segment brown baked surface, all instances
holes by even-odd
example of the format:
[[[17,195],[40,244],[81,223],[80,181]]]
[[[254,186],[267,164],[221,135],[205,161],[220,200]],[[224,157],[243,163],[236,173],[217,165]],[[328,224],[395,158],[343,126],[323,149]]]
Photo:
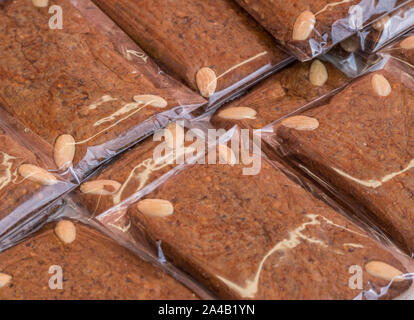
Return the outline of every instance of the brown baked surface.
[[[121,184],[121,188],[116,192],[110,195],[101,195],[87,194],[82,192],[82,188],[76,192],[80,200],[89,210],[92,215],[96,216],[102,213],[120,203],[171,170],[176,166],[176,162],[173,157],[166,157],[162,159],[170,159],[170,162],[159,160],[159,163],[154,157],[154,150],[163,142],[154,141],[152,136],[151,136],[133,147],[132,149],[125,152],[117,158],[96,175],[90,178],[87,183],[98,180],[110,180],[115,181]]]
[[[77,237],[73,243],[65,245],[54,235],[53,224],[47,226],[38,233],[24,242],[0,254],[0,271],[13,277],[10,284],[0,289],[0,299],[30,299],[34,300],[55,299],[139,299],[147,300],[156,299],[196,299],[195,295],[176,281],[148,263],[141,260],[136,257],[126,249],[118,245],[95,230],[80,224],[76,224]],[[49,285],[49,279],[54,275],[49,273],[49,268],[54,265],[61,266],[63,273],[63,290],[50,290]]]
[[[329,63],[323,62],[328,73],[328,81],[322,86],[315,86],[310,82],[309,77],[311,62],[307,62],[301,63],[297,62],[260,83],[252,89],[244,96],[227,104],[216,112],[211,121],[216,127],[223,128],[229,128],[236,124],[243,128],[260,129],[269,124],[297,110],[315,100],[323,97],[346,84],[349,78],[335,67]],[[240,107],[249,107],[257,112],[256,116],[252,119],[233,120],[220,117],[220,113],[229,108],[237,108]]]
[[[50,149],[47,143],[43,141],[29,132],[25,132],[23,127],[8,114],[0,109],[0,224],[0,252],[6,246],[12,244],[13,240],[22,236],[36,226],[36,221],[46,219],[49,213],[42,212],[43,208],[73,187],[71,183],[66,182],[62,177],[57,177],[59,182],[52,186],[43,186],[24,178],[17,172],[21,164],[31,164],[53,172],[56,168],[50,158]],[[30,220],[30,227],[22,225]],[[8,232],[13,232],[13,237],[7,237]],[[57,209],[60,205],[56,204],[52,211]],[[17,227],[20,231],[17,234]]]
[[[335,188],[352,197],[371,211],[380,225],[388,231],[400,245],[411,253],[414,249],[414,234],[412,227],[414,220],[414,169],[409,167],[414,158],[414,88],[412,80],[409,75],[397,68],[390,67],[365,76],[354,82],[333,98],[329,104],[304,113],[319,121],[319,127],[312,131],[299,131],[281,126],[277,129],[278,139],[286,153],[296,158],[312,171],[326,180]],[[375,93],[371,81],[375,74],[384,76],[391,85],[392,91],[387,97],[381,97]]]
[[[273,39],[250,17],[231,0],[179,0],[94,0],[94,2],[118,23],[144,50],[178,76],[189,86],[198,92],[196,81],[196,74],[203,67],[210,67],[219,78],[216,92],[228,88],[232,91],[242,85],[241,81],[250,76],[259,77],[272,66],[280,63],[288,58],[287,54],[277,48]],[[219,77],[232,68],[264,52],[268,53],[238,67],[221,77]],[[257,71],[256,75],[252,74]]]
[[[370,8],[362,7],[364,15],[363,26],[391,10],[396,6],[406,2],[404,1],[391,2],[387,0],[377,0],[374,7],[374,1],[366,1],[361,4],[361,0],[342,1],[332,0],[321,0],[313,1],[305,0],[293,1],[275,0],[271,1],[267,0],[235,0],[242,6],[276,38],[301,60],[306,60],[325,51],[333,44],[341,41],[345,39],[353,33],[349,26],[349,12],[351,7],[357,5],[363,6],[369,4]],[[315,26],[308,39],[301,41],[293,40],[292,36],[294,27],[296,20],[303,11],[310,11],[315,15],[316,21]],[[382,8],[385,10],[381,11],[377,8]]]
[[[195,165],[175,176],[145,198],[170,200],[174,207],[174,214],[161,218],[147,216],[139,212],[136,204],[129,207],[129,215],[132,220],[133,230],[138,235],[143,231],[151,240],[161,240],[163,253],[176,264],[212,289],[219,297],[233,299],[247,298],[262,299],[350,299],[356,297],[360,291],[348,289],[349,266],[358,265],[362,267],[371,260],[380,260],[404,271],[402,265],[390,254],[369,238],[367,234],[325,204],[314,198],[298,185],[263,160],[261,174],[250,176],[242,175],[241,165]],[[368,280],[377,288],[388,283],[373,277],[364,272],[364,288],[368,289]],[[394,297],[408,287],[408,283],[403,281],[389,291],[389,297]]]
[[[205,103],[203,99],[178,83],[163,75],[152,63],[138,64],[130,62],[114,49],[113,43],[99,32],[66,0],[50,0],[50,5],[57,4],[62,7],[64,14],[64,27],[60,30],[50,30],[48,23],[50,16],[47,8],[36,8],[26,0],[8,1],[0,7],[0,96],[4,101],[5,107],[25,124],[31,130],[53,145],[57,137],[63,134],[71,134],[77,142],[74,166],[84,159],[80,170],[84,171],[95,166],[104,158],[110,158],[118,151],[130,145],[149,132],[159,128],[160,124],[157,120],[144,125],[143,122],[160,113],[182,105],[198,105]],[[168,104],[166,108],[158,108],[151,105],[144,106],[133,101],[134,95],[157,95],[166,100]],[[108,101],[99,103],[103,97],[113,97]]]

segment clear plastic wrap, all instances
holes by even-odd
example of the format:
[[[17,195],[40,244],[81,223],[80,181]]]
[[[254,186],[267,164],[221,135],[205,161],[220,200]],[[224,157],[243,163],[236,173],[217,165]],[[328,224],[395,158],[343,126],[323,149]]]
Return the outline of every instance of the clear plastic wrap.
[[[326,0],[313,1],[303,0],[298,1],[266,0],[235,0],[244,8],[293,54],[301,61],[309,60],[330,50],[332,46],[346,39],[384,16],[413,1],[384,0],[344,0],[340,1]]]
[[[329,61],[346,74],[351,77],[356,77],[366,72],[381,59],[381,55],[374,54],[379,50],[401,36],[401,35],[414,27],[414,2],[410,2],[393,13],[384,17],[368,27],[360,31],[356,34],[339,43],[328,53],[320,57],[320,60]],[[389,49],[384,49],[385,52]]]
[[[301,180],[279,163],[270,161],[259,153],[251,154],[251,161],[260,161],[261,169],[257,175],[244,175],[244,169],[253,163],[239,163],[237,154],[228,146],[224,149],[213,146],[212,150],[226,150],[232,160],[224,164],[186,163],[178,170],[165,174],[119,205],[93,219],[82,218],[94,224],[99,224],[100,228],[141,256],[153,262],[175,277],[173,270],[180,270],[178,276],[189,274],[220,298],[243,299],[336,299],[371,298],[377,293],[376,298],[394,298],[407,290],[411,283],[408,273],[411,269],[407,258],[389,243],[385,245],[372,239],[368,233],[345,217],[339,206],[334,208],[319,200],[306,190]],[[363,275],[362,287],[353,288],[349,280],[352,276],[350,267],[361,268]],[[219,145],[224,145],[240,131],[232,129],[219,139]],[[185,276],[179,280],[185,283],[192,278]],[[378,265],[386,270],[375,271]],[[372,293],[368,297],[365,292]]]
[[[351,78],[355,78],[369,71],[370,67],[371,68],[382,59],[379,56],[371,53],[366,53],[361,50],[361,39],[357,33],[332,48],[328,53],[319,57],[319,59],[332,63],[336,67]]]
[[[304,63],[296,62],[273,75],[254,87],[244,96],[225,105],[216,112],[211,121],[218,128],[230,128],[236,124],[243,128],[260,129],[275,121],[306,109],[328,96],[344,87],[351,79],[329,63],[314,60],[313,62],[306,62]]]
[[[0,67],[2,71],[0,77],[0,98],[8,111],[51,145],[57,144],[63,139],[72,140],[71,148],[65,156],[72,155],[63,165],[72,164],[79,180],[85,178],[92,170],[102,163],[177,117],[182,117],[206,103],[203,98],[163,73],[108,17],[89,1],[62,0],[50,1],[49,5],[59,12],[58,7],[62,11],[63,29],[52,28],[48,7],[40,8],[27,1],[17,0],[0,3]]]
[[[300,170],[334,193],[336,197],[353,206],[355,214],[372,221],[389,236],[404,251],[410,255],[414,254],[414,234],[411,227],[414,219],[414,173],[413,169],[414,141],[414,91],[413,68],[393,58],[387,58],[373,68],[370,73],[358,78],[346,88],[335,96],[326,104],[274,124],[271,129],[277,133],[266,138],[278,153]]]
[[[414,28],[414,1],[411,1],[391,14],[385,16],[374,23],[369,27],[359,32],[359,34],[361,45],[361,50],[367,53],[371,53],[376,52],[390,43],[406,32]]]
[[[409,65],[409,69],[414,66],[414,32],[410,32],[405,35],[395,42],[388,47],[385,48],[380,51],[379,54],[384,57],[391,56],[395,59],[397,59],[404,63]]]
[[[190,87],[209,99],[209,108],[213,108],[225,100],[233,97],[265,76],[283,67],[294,59],[278,48],[274,40],[250,17],[231,0],[179,0],[93,0],[97,5],[111,17],[147,52],[153,57],[164,67],[186,83]]]
[[[2,277],[2,286],[0,293],[0,300],[149,300],[189,300],[198,298],[193,293],[178,282],[150,264],[138,258],[134,254],[91,227],[81,223],[66,219],[49,223],[35,234],[16,246],[0,253],[0,270]]]
[[[0,252],[13,245],[35,230],[51,215],[55,214],[64,203],[59,197],[75,188],[75,185],[68,181],[68,175],[58,175],[55,165],[51,157],[51,147],[29,131],[25,131],[23,126],[4,111],[0,109],[0,196],[2,200],[0,204]]]
[[[105,212],[112,211],[116,211],[118,207],[122,207],[124,202],[132,202],[135,197],[140,197],[140,192],[146,187],[166,174],[170,174],[181,167],[187,161],[192,157],[197,157],[197,153],[192,143],[185,141],[185,137],[197,141],[197,137],[192,135],[197,133],[203,135],[199,138],[204,138],[208,130],[209,124],[203,120],[197,121],[191,121],[179,120],[169,124],[166,128],[158,131],[153,135],[142,141],[130,149],[117,157],[111,162],[101,168],[85,182],[81,185],[77,193],[80,202],[91,212],[93,216],[97,216]],[[181,148],[174,149],[174,138],[176,138],[178,144]]]

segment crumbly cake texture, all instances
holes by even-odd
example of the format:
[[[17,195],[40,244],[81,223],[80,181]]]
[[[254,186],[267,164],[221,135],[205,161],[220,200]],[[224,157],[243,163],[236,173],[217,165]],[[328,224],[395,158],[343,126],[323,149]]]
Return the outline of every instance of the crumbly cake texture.
[[[64,14],[64,29],[51,30],[49,26],[50,15],[47,8],[37,8],[26,0],[7,1],[0,6],[0,49],[2,53],[0,60],[0,95],[7,109],[23,122],[25,126],[53,145],[59,136],[65,134],[72,135],[76,142],[75,168],[83,158],[83,164],[78,166],[81,174],[98,165],[101,160],[109,158],[138,139],[159,128],[169,117],[165,115],[161,116],[156,115],[170,111],[172,116],[176,116],[176,107],[185,106],[199,106],[206,101],[180,84],[163,75],[153,63],[144,63],[138,64],[130,62],[115,49],[113,43],[83,17],[81,13],[66,0],[58,0],[50,1],[50,5],[56,4],[62,7]]]
[[[53,229],[54,224],[47,226],[35,235],[22,243],[0,254],[0,272],[12,276],[11,282],[0,290],[0,299],[31,299],[35,300],[56,299],[129,299],[156,300],[169,299],[196,299],[195,295],[176,281],[148,263],[141,260],[136,257],[126,249],[116,244],[108,238],[93,229],[81,224],[76,224],[76,240],[69,244],[64,244],[56,235]],[[63,273],[63,289],[51,290],[49,286],[49,280],[56,272],[49,273],[50,266],[61,266]]]
[[[341,1],[329,0],[307,1],[309,0],[292,1],[274,0],[275,1],[263,0],[235,0],[245,9],[278,40],[292,52],[295,56],[301,60],[307,60],[326,51],[333,44],[338,43],[354,33],[350,27],[350,11],[353,6],[360,5],[364,14],[363,19],[363,26],[384,14],[409,1],[391,1],[386,0],[361,2],[360,0],[343,0]],[[303,40],[295,40],[293,36],[295,24],[298,26],[301,24],[298,20],[303,13],[308,11],[312,13],[315,19],[314,28],[309,29],[309,35]],[[306,18],[304,23],[302,23],[302,30],[304,30],[306,25]]]
[[[175,211],[169,216],[157,217],[141,213],[138,208],[139,204],[130,206],[128,213],[132,221],[133,229],[137,236],[143,232],[151,241],[161,240],[163,252],[173,262],[208,286],[221,298],[241,299],[353,299],[359,292],[348,287],[350,265],[358,265],[362,267],[371,260],[382,261],[404,272],[402,265],[389,253],[368,237],[366,233],[325,204],[316,199],[263,159],[261,173],[253,176],[242,175],[241,165],[195,165],[174,176],[145,198],[150,199],[161,199],[171,202]],[[388,282],[371,276],[364,271],[364,288],[367,289],[369,280],[377,290]],[[387,297],[395,297],[409,286],[408,281],[392,286]]]
[[[141,47],[194,90],[199,91],[196,79],[199,70],[206,67],[214,71],[217,81],[217,92],[225,89],[232,91],[243,85],[244,81],[260,77],[264,72],[288,59],[288,55],[276,47],[275,42],[255,21],[232,1],[228,0],[217,1],[213,0],[183,0],[179,1],[167,0],[93,0],[96,4],[117,22]]]
[[[277,139],[285,153],[325,180],[342,193],[349,195],[372,212],[375,216],[375,220],[404,248],[410,253],[414,252],[414,234],[412,227],[414,220],[414,172],[413,168],[414,156],[414,94],[411,77],[398,69],[387,68],[362,77],[333,98],[329,104],[304,113],[319,122],[319,126],[316,130],[302,131],[288,128],[282,125],[277,130]],[[379,96],[373,88],[374,79],[379,79],[384,76],[390,87],[388,96]]]
[[[216,127],[223,128],[229,128],[237,124],[243,128],[260,129],[281,118],[305,106],[318,98],[326,96],[345,85],[350,79],[344,74],[328,62],[322,62],[326,69],[328,78],[326,82],[321,86],[315,85],[311,83],[310,78],[311,62],[295,63],[267,79],[262,82],[253,88],[244,96],[227,104],[216,112],[211,121]],[[240,107],[254,110],[255,114],[253,117],[249,117],[238,119]],[[230,116],[222,117],[226,114],[226,110],[230,111]]]

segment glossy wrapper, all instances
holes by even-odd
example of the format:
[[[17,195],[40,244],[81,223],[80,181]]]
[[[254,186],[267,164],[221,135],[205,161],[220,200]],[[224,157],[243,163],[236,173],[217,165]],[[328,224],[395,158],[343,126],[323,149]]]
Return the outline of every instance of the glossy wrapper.
[[[99,221],[105,230],[112,230],[114,239],[128,242],[130,247],[137,251],[153,252],[163,266],[174,266],[187,273],[219,298],[236,299],[313,299],[394,298],[405,292],[410,285],[409,274],[411,266],[408,258],[396,249],[382,244],[371,238],[371,234],[344,216],[339,207],[332,207],[315,197],[304,188],[301,179],[292,174],[282,165],[256,154],[252,159],[261,159],[261,171],[255,175],[243,175],[245,165],[234,162],[210,164],[189,163],[151,183],[138,194],[117,207],[93,219]],[[364,273],[364,286],[357,291],[349,287],[349,268],[354,265],[360,266]],[[389,279],[384,275],[375,274],[370,268],[378,266],[391,266],[390,270],[398,270],[399,279]],[[227,135],[227,140],[219,140],[222,146],[238,131],[233,129]]]
[[[371,72],[357,79],[344,90],[333,97],[327,104],[305,112],[299,116],[286,119],[274,125],[275,134],[269,141],[281,155],[300,170],[331,190],[341,199],[356,208],[354,214],[369,220],[389,235],[390,239],[409,255],[413,253],[414,235],[411,229],[414,204],[413,192],[414,188],[413,163],[414,94],[413,73],[412,68],[398,60],[387,58],[373,68]]]
[[[0,196],[2,200],[0,206],[0,251],[12,246],[34,231],[51,216],[56,214],[65,202],[58,198],[75,188],[74,184],[68,181],[68,175],[59,175],[56,167],[51,156],[52,151],[49,145],[31,132],[26,130],[19,122],[15,120],[6,112],[0,109]]]
[[[28,128],[41,137],[51,145],[55,145],[62,135],[69,136],[74,140],[75,150],[73,167],[78,180],[84,179],[93,169],[156,130],[164,126],[175,117],[182,117],[204,104],[205,100],[165,74],[104,14],[90,2],[68,1],[64,0],[50,1],[49,6],[56,6],[62,10],[63,23],[62,30],[50,23],[51,16],[46,8],[39,8],[24,0],[1,2],[0,7],[0,24],[1,48],[0,67],[2,71],[0,77],[0,96],[5,108],[17,118]]]
[[[274,40],[247,14],[232,1],[228,0],[217,1],[213,0],[134,0],[108,1],[94,0],[96,4],[112,18],[147,52],[159,63],[195,91],[199,92],[205,97],[209,99],[209,108],[214,108],[225,100],[233,97],[262,78],[290,63],[294,59],[278,48]]]
[[[266,0],[235,0],[245,9],[294,55],[301,61],[309,60],[330,50],[332,46],[346,39],[384,16],[393,12],[411,1],[385,0],[345,0],[341,1],[327,0],[314,1],[302,0],[298,1]]]

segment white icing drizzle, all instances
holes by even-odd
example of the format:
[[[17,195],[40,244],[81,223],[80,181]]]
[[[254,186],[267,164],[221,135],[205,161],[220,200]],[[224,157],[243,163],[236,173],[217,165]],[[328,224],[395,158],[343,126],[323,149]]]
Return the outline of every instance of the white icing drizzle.
[[[135,193],[142,189],[145,186],[151,175],[151,173],[162,169],[167,166],[173,164],[175,159],[180,155],[186,154],[195,151],[190,147],[186,148],[181,148],[175,149],[163,156],[158,158],[149,158],[143,161],[132,169],[128,177],[123,184],[117,193],[112,196],[114,204],[119,204],[122,200],[122,195],[126,187],[133,178],[139,181],[139,185],[134,192]],[[135,175],[135,173],[139,168],[143,168],[143,170]],[[179,150],[179,153],[177,154],[176,150]]]
[[[93,126],[96,127],[101,125],[107,122],[111,122],[112,121],[116,118],[120,116],[128,113],[138,108],[142,104],[137,102],[136,102],[132,102],[126,104],[115,112],[110,115],[99,120],[95,122]]]
[[[362,235],[343,226],[338,225],[326,218],[319,215],[311,214],[305,215],[310,221],[304,223],[292,231],[289,232],[289,238],[279,242],[267,253],[261,261],[253,280],[247,279],[244,287],[240,286],[233,282],[223,277],[217,275],[218,279],[224,282],[228,287],[237,292],[244,298],[254,298],[258,290],[259,283],[261,272],[266,261],[271,255],[278,251],[287,251],[296,248],[304,240],[328,249],[330,247],[321,240],[308,237],[301,232],[306,230],[307,226],[316,225],[321,225],[317,218],[320,217],[328,223],[334,226],[357,234]],[[342,251],[332,250],[335,253],[343,255]]]
[[[103,123],[115,120],[116,117],[127,113],[133,110],[135,110],[126,116],[120,119],[108,127],[98,132],[92,136],[81,141],[74,143],[77,145],[86,143],[95,138],[101,134],[111,129],[140,111],[144,108],[151,104],[154,101],[150,101],[145,104],[138,102],[127,103],[117,111],[111,115],[95,122],[94,126],[98,126]]]
[[[345,177],[364,186],[371,188],[377,188],[381,186],[382,184],[387,182],[391,180],[395,177],[406,172],[411,169],[414,168],[414,159],[412,159],[406,168],[403,169],[403,170],[392,173],[385,176],[379,180],[361,180],[354,177],[336,168],[333,168],[336,172]]]
[[[118,224],[114,224],[118,222],[124,217],[124,215],[120,215],[119,217],[114,220],[115,223],[109,223],[109,225],[120,231],[124,233],[126,232],[130,229],[131,225],[131,221],[128,221],[128,225],[127,225],[124,227],[123,227]]]
[[[139,58],[145,62],[146,63],[147,63],[148,57],[145,53],[136,51],[135,50],[127,49],[126,50],[126,56],[128,60],[132,60],[130,56],[131,55],[133,55]]]
[[[5,171],[3,176],[0,176],[0,190],[1,190],[7,186],[8,184],[12,182],[17,178],[16,173],[11,171],[13,165],[12,160],[18,159],[4,152],[0,151],[0,155],[3,155],[3,159],[0,165],[5,167]]]
[[[316,16],[325,11],[330,7],[332,7],[347,3],[351,2],[353,0],[344,0],[342,1],[336,2],[327,4],[322,10],[318,11],[315,15]]]
[[[364,246],[360,244],[352,243],[344,243],[343,245],[345,246],[357,248],[364,248]]]
[[[109,95],[105,95],[100,98],[100,99],[88,106],[89,111],[90,110],[93,110],[97,108],[99,106],[107,102],[115,101],[119,99],[113,97]]]
[[[242,62],[238,64],[233,66],[220,75],[216,77],[213,81],[208,84],[208,88],[212,83],[212,82],[217,80],[234,70],[258,58],[267,54],[269,53],[266,51],[264,51],[250,58],[245,60]]]

